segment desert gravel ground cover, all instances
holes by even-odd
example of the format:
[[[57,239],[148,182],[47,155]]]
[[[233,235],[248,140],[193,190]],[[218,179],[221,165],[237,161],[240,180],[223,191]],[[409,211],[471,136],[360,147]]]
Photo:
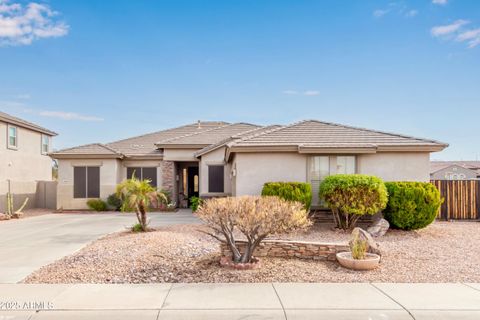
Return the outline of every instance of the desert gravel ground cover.
[[[106,236],[74,254],[42,268],[25,279],[25,283],[147,283],[170,282],[480,282],[480,273],[478,269],[480,262],[480,222],[436,222],[425,229],[417,231],[405,231],[391,230],[383,237],[378,239],[383,253],[382,263],[377,270],[360,272],[344,269],[334,262],[273,258],[262,258],[262,268],[254,270],[234,270],[224,269],[218,266],[219,246],[217,242],[198,230],[206,227],[197,225],[182,225],[160,228],[155,231],[135,234],[127,231]],[[320,225],[311,228],[309,232],[281,237],[285,239],[337,242],[348,241],[349,235],[340,231],[333,231],[329,225]]]

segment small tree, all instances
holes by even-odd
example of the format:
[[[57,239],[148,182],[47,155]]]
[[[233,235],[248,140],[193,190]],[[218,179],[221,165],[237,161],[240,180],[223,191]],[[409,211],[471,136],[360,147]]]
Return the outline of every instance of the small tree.
[[[130,207],[134,209],[142,231],[147,231],[147,211],[152,202],[167,202],[168,200],[167,196],[163,193],[158,191],[150,184],[150,180],[140,180],[132,176],[132,179],[126,179],[116,186],[116,193],[119,198]]]
[[[214,198],[204,201],[195,214],[212,228],[213,232],[208,234],[220,241],[226,242],[232,253],[232,259],[234,263],[248,263],[252,261],[252,256],[256,247],[268,236],[272,234],[290,232],[299,229],[305,228],[311,225],[307,212],[299,202],[290,202],[276,197],[245,196],[241,197]],[[245,236],[247,243],[246,249],[242,253],[237,246],[235,236],[235,231],[239,231]]]
[[[349,175],[343,174],[328,176],[321,184],[319,193],[320,197],[324,198],[326,203],[333,213],[335,221],[337,227],[345,230],[353,228],[356,224],[357,220],[363,215],[372,215],[384,209],[387,205],[388,195],[384,182],[379,177],[357,174]]]

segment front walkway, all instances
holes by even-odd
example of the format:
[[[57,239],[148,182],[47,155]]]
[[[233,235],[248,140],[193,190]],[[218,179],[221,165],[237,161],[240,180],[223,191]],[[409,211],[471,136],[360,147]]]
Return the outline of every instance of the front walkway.
[[[20,281],[28,275],[42,266],[50,263],[67,255],[72,254],[98,238],[110,233],[124,230],[136,223],[135,213],[103,213],[89,214],[83,213],[81,214],[48,214],[24,219],[4,221],[0,222],[0,283],[15,283]],[[183,210],[172,213],[149,213],[151,227],[188,223],[199,223],[198,219],[192,215],[191,210]]]
[[[83,284],[73,285],[38,285],[10,284],[0,285],[0,319],[143,319],[147,320],[166,319],[351,319],[379,320],[430,319],[480,319],[480,284],[395,284],[391,283],[323,284],[298,284],[286,283],[266,284],[176,284],[106,285]]]

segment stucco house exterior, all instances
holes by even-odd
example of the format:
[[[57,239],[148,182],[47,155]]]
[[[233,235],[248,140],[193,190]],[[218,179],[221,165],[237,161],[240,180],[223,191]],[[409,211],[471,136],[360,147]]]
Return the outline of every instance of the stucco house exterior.
[[[59,178],[57,207],[65,209],[84,209],[88,198],[105,198],[114,191],[116,184],[135,173],[139,178],[149,178],[157,188],[168,190],[177,206],[186,206],[188,198],[194,196],[207,197],[233,195],[260,195],[263,184],[269,181],[298,181],[311,183],[314,193],[313,205],[319,204],[318,187],[324,177],[338,173],[358,173],[376,175],[387,181],[401,180],[406,181],[430,181],[430,153],[443,150],[447,144],[432,140],[418,138],[314,120],[306,120],[285,126],[275,125],[265,127],[246,123],[200,122],[105,144],[96,143],[57,151],[51,154],[59,163]]]
[[[480,161],[431,161],[431,180],[476,180],[480,179]]]
[[[14,194],[15,206],[21,205],[26,197],[29,197],[28,207],[38,206],[42,201],[36,199],[38,195],[39,181],[52,181],[52,160],[48,154],[51,150],[52,138],[57,135],[55,132],[32,123],[0,111],[0,212],[3,211],[6,205],[6,196],[10,183],[10,191]]]

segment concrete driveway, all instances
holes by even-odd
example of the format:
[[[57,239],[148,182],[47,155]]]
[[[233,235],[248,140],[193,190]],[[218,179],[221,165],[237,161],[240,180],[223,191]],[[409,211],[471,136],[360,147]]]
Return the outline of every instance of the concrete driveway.
[[[49,214],[25,219],[0,222],[0,283],[15,283],[20,281],[31,273],[39,268],[74,252],[82,248],[89,243],[107,234],[123,230],[137,222],[134,214],[106,213],[102,214]],[[200,223],[198,219],[192,215],[191,210],[182,210],[174,213],[149,213],[150,227],[189,223]]]

